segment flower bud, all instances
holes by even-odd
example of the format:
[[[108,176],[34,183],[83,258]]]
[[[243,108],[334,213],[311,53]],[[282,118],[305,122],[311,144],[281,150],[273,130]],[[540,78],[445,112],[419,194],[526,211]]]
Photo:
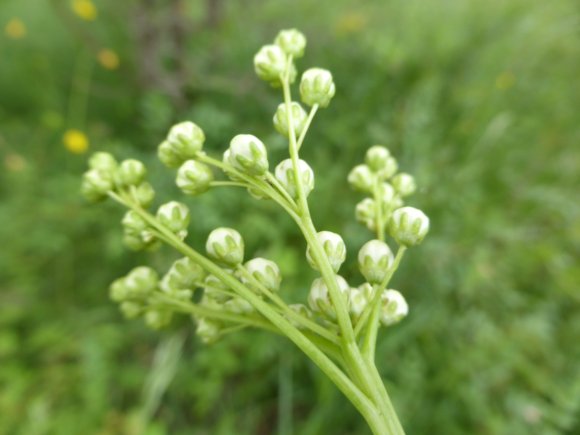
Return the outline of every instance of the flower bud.
[[[157,152],[158,157],[161,162],[167,167],[172,168],[176,168],[180,166],[184,161],[184,159],[178,155],[176,151],[172,147],[171,143],[166,140],[159,145]]]
[[[200,338],[202,342],[206,344],[210,344],[214,342],[219,338],[220,334],[220,324],[214,321],[204,318],[197,318],[197,324],[196,333]]]
[[[148,309],[144,316],[145,322],[150,328],[157,330],[162,328],[166,326],[171,322],[172,316],[172,312],[167,310],[157,309]]]
[[[113,182],[111,176],[106,172],[96,169],[92,169],[84,173],[81,186],[81,191],[85,198],[95,202],[107,198],[107,193],[113,189]]]
[[[409,310],[407,302],[401,293],[396,290],[385,290],[381,296],[381,309],[379,317],[380,322],[385,326],[389,326],[399,322],[401,320],[407,315]]]
[[[294,174],[294,171],[291,159],[287,159],[278,164],[275,170],[275,177],[282,185],[290,195],[291,197],[296,198],[298,196]],[[298,170],[300,179],[302,183],[305,197],[314,189],[314,173],[308,164],[302,160],[298,160]]]
[[[341,236],[335,233],[327,231],[322,231],[317,233],[317,237],[325,252],[329,260],[331,267],[336,274],[346,259],[346,246]],[[319,270],[318,266],[312,256],[312,251],[310,246],[308,246],[306,252],[307,261],[314,270]]]
[[[167,137],[167,141],[171,146],[178,156],[185,160],[195,157],[197,153],[202,150],[205,139],[205,135],[202,129],[194,123],[189,121],[185,121],[172,126]]]
[[[149,231],[149,226],[145,220],[136,212],[132,210],[128,210],[125,214],[121,222],[124,229],[125,233],[143,238],[145,242],[149,241],[154,237]]]
[[[373,286],[369,283],[362,283],[358,288],[359,291],[364,295],[367,300],[368,301],[372,301],[374,297],[375,291]]]
[[[328,288],[323,278],[317,278],[312,283],[308,297],[308,304],[313,311],[324,314],[333,319],[336,318],[335,311],[330,298]],[[337,284],[342,295],[348,304],[349,300],[350,287],[344,278],[340,275],[336,275]]]
[[[261,176],[268,170],[269,166],[266,148],[262,141],[253,135],[247,134],[238,134],[230,141],[229,153],[227,157],[228,162],[236,169],[249,175],[256,176]]]
[[[130,294],[128,289],[125,283],[125,277],[114,280],[109,289],[109,295],[110,299],[116,302],[121,302],[129,298]]]
[[[322,108],[327,107],[330,101],[335,94],[335,85],[333,81],[332,74],[327,70],[319,68],[311,68],[303,73],[300,85],[300,93],[302,101],[309,106],[317,104]]]
[[[388,157],[385,161],[384,166],[380,169],[378,170],[378,174],[380,179],[385,180],[390,178],[397,172],[398,168],[398,164],[395,158],[391,157]]]
[[[304,129],[308,116],[306,112],[298,102],[290,102],[290,110],[292,117],[292,121],[295,134],[298,138]],[[283,103],[278,106],[278,107],[273,119],[274,127],[279,133],[285,137],[289,137],[289,130],[287,105]]]
[[[403,197],[408,196],[414,193],[416,189],[415,179],[410,175],[406,173],[400,173],[392,179],[392,184],[393,186],[399,194],[399,195]]]
[[[268,82],[274,85],[279,85],[281,82],[280,77],[285,73],[288,63],[287,54],[277,45],[264,45],[254,57],[254,63],[255,71],[259,78]]]
[[[231,297],[224,291],[228,291],[228,287],[214,275],[209,274],[204,281],[204,297],[212,299],[220,303],[223,303]]]
[[[203,193],[209,189],[210,185],[214,178],[211,168],[207,165],[194,160],[186,160],[180,167],[177,173],[176,184],[185,194],[192,195],[197,195]]]
[[[289,307],[290,309],[301,316],[306,317],[304,318],[310,319],[314,316],[311,310],[303,304],[290,304]],[[292,317],[285,315],[285,316],[289,321],[292,325],[300,329],[301,328],[303,327],[302,324],[294,320],[293,319]]]
[[[364,292],[357,288],[350,288],[350,299],[349,312],[354,319],[358,319],[368,304],[368,300]]]
[[[354,167],[350,172],[347,179],[352,188],[356,190],[369,193],[373,192],[375,181],[375,177],[370,168],[366,165],[361,164]]]
[[[365,163],[369,166],[372,171],[377,172],[381,170],[385,167],[390,156],[390,152],[385,146],[376,145],[369,148],[366,153],[365,158]]]
[[[143,182],[139,184],[133,192],[134,199],[144,208],[148,208],[152,203],[155,196],[155,192],[151,184],[147,182]]]
[[[247,314],[253,312],[254,310],[253,306],[247,301],[243,299],[235,297],[231,299],[224,303],[224,310],[237,314]]]
[[[295,59],[303,56],[306,45],[306,39],[304,35],[299,31],[295,29],[281,30],[275,39],[275,43],[288,55],[292,55]]]
[[[429,228],[429,219],[421,210],[411,207],[403,207],[394,211],[390,222],[390,235],[401,245],[407,246],[412,246],[420,244],[428,232]]]
[[[171,201],[160,206],[157,212],[156,216],[160,223],[168,228],[180,238],[183,239],[187,236],[187,230],[190,220],[190,212],[186,205],[182,203],[174,201]]]
[[[116,159],[109,153],[105,152],[95,152],[89,160],[89,169],[96,169],[110,174],[114,174],[118,166]]]
[[[139,185],[144,179],[147,171],[145,165],[141,162],[137,160],[133,159],[127,159],[122,162],[119,166],[118,170],[116,174],[116,180],[118,180],[119,184],[126,186]]]
[[[368,282],[372,284],[379,284],[384,280],[394,260],[393,254],[387,244],[379,240],[372,240],[363,245],[359,252],[358,257],[359,269]]]
[[[133,319],[137,317],[142,314],[143,310],[143,305],[135,302],[125,301],[120,304],[120,309],[124,316],[128,319]]]
[[[171,293],[177,290],[182,290],[186,289],[191,290],[195,289],[198,285],[205,277],[205,273],[202,267],[195,263],[188,257],[184,257],[174,262],[171,267],[161,280],[160,287],[164,292]]]
[[[129,297],[134,297],[145,296],[152,292],[156,289],[159,282],[159,278],[157,272],[149,267],[142,266],[132,269],[123,281]]]
[[[206,244],[206,250],[209,256],[216,261],[225,265],[232,266],[236,266],[242,263],[244,255],[244,243],[240,233],[233,229],[221,227],[212,231],[208,237]]]
[[[252,275],[258,282],[271,292],[278,292],[282,278],[280,270],[277,264],[270,260],[262,258],[255,258],[245,263],[244,265],[248,273]],[[252,282],[242,275],[242,282],[247,285],[252,286]]]
[[[355,206],[355,217],[357,221],[365,225],[369,230],[374,231],[376,230],[376,204],[374,200],[370,198],[365,198]]]
[[[387,182],[381,182],[378,187],[378,195],[380,198],[383,205],[385,205],[387,210],[389,209],[392,204],[396,202],[395,199],[397,198],[395,190],[391,184]]]

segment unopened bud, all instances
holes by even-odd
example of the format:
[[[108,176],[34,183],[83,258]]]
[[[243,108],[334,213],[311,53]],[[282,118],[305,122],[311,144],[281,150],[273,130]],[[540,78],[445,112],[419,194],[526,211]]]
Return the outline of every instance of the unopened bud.
[[[297,137],[301,134],[305,127],[308,115],[298,102],[290,102],[290,110],[292,117],[292,123],[294,128],[294,132]],[[276,130],[285,137],[289,136],[288,112],[286,103],[281,103],[278,107],[273,119],[273,122]]]
[[[244,266],[249,274],[253,276],[261,285],[271,292],[278,292],[282,278],[280,270],[277,264],[270,260],[262,258],[255,258],[247,262],[246,262]],[[242,282],[251,286],[253,283],[242,275]]]
[[[358,319],[368,304],[368,300],[364,292],[356,288],[351,288],[350,293],[349,300],[350,298],[349,312],[354,319]]]
[[[337,273],[346,258],[346,246],[341,236],[335,233],[327,231],[322,231],[317,233],[317,237],[327,256],[330,264],[334,272]],[[320,270],[313,257],[312,256],[312,250],[309,244],[306,251],[306,258],[311,267],[316,270]]]
[[[373,191],[375,183],[375,177],[370,168],[366,165],[361,164],[354,167],[350,172],[347,179],[352,188],[356,190],[369,193]]]
[[[235,297],[231,299],[224,303],[224,310],[237,314],[247,314],[253,312],[254,310],[253,306],[247,301],[243,299]]]
[[[235,136],[230,143],[229,153],[227,156],[228,162],[235,168],[241,172],[254,176],[261,176],[267,171],[269,166],[266,148],[262,141],[253,135],[247,134],[241,134]]]
[[[277,45],[264,45],[254,57],[254,63],[255,71],[259,78],[268,82],[274,85],[279,85],[281,82],[281,76],[285,73],[288,62],[287,56],[283,49]]]
[[[292,55],[295,59],[303,56],[306,45],[306,39],[304,35],[299,31],[295,29],[281,30],[275,39],[275,43],[288,55]]]
[[[223,303],[231,297],[226,293],[224,292],[228,290],[228,287],[214,275],[209,274],[204,281],[204,296],[208,298],[212,299],[220,303]]]
[[[160,223],[165,226],[178,236],[179,238],[184,239],[187,234],[187,230],[190,220],[190,214],[189,210],[185,204],[175,201],[171,201],[160,206],[157,212],[156,216]]]
[[[192,195],[197,195],[203,193],[209,189],[210,185],[214,178],[211,168],[207,165],[194,160],[188,160],[182,164],[177,173],[176,184],[185,194]]]
[[[111,175],[114,174],[118,166],[116,159],[109,153],[105,152],[96,152],[90,157],[89,162],[89,167],[92,169],[96,169],[107,173]]]
[[[358,254],[358,262],[360,271],[370,284],[375,284],[381,283],[385,278],[394,261],[393,255],[390,249],[386,243],[379,240],[372,240],[363,245]]]
[[[429,230],[429,219],[421,210],[411,207],[403,207],[394,211],[390,222],[390,234],[400,245],[409,246],[414,246],[420,244],[428,232]]]
[[[357,221],[365,225],[369,230],[374,231],[376,230],[376,204],[374,200],[370,198],[365,198],[355,206],[355,217]]]
[[[211,258],[222,264],[230,266],[236,266],[243,262],[244,252],[244,243],[241,234],[234,229],[221,227],[212,231],[208,237],[206,244],[206,251]]]
[[[158,148],[158,157],[165,165],[171,168],[175,168],[181,165],[184,161],[195,158],[198,153],[202,150],[205,139],[205,135],[202,129],[194,123],[189,121],[185,121],[177,124],[172,127],[169,132],[167,138]]]
[[[123,281],[128,293],[131,297],[150,294],[152,292],[157,288],[159,281],[159,277],[156,271],[148,267],[143,266],[132,269]]]
[[[136,238],[142,242],[142,248],[146,247],[148,243],[152,242],[155,238],[149,229],[149,226],[145,220],[136,212],[132,210],[127,211],[122,220],[125,235],[132,238]],[[131,245],[132,240],[129,240],[129,244]],[[133,248],[133,245],[128,247]]]
[[[390,154],[389,150],[385,146],[376,145],[369,148],[366,153],[365,158],[365,163],[375,172],[380,171],[386,167]]]
[[[214,321],[204,318],[197,318],[197,324],[196,333],[200,338],[203,343],[208,344],[215,342],[219,338],[220,334],[220,324]]]
[[[157,330],[162,328],[168,325],[171,321],[172,316],[172,312],[167,310],[159,309],[148,309],[144,316],[145,322],[150,328]]]
[[[293,198],[297,198],[298,194],[294,175],[294,171],[291,159],[287,159],[278,164],[275,170],[275,176],[276,178]],[[304,195],[307,197],[314,187],[314,173],[308,164],[302,160],[298,160],[298,173],[303,187]]]
[[[392,184],[400,196],[404,197],[412,194],[416,191],[416,186],[414,178],[410,175],[406,173],[398,173],[392,180]]]
[[[308,304],[312,310],[324,314],[333,319],[336,318],[336,314],[330,298],[328,288],[323,278],[317,278],[312,283],[308,297]],[[342,296],[348,304],[349,299],[350,287],[344,278],[337,274],[335,277]]]
[[[407,302],[401,293],[396,290],[385,290],[381,296],[381,309],[379,318],[381,323],[385,326],[389,326],[399,322],[407,315],[409,310]]]
[[[135,302],[125,301],[120,304],[120,309],[124,316],[128,319],[133,319],[137,317],[142,314],[143,310],[143,305]]]
[[[145,165],[141,162],[137,160],[133,159],[127,159],[120,164],[116,174],[116,180],[118,180],[119,184],[126,186],[131,186],[140,184],[144,179],[147,171]]]
[[[152,185],[147,182],[142,182],[133,190],[133,194],[134,198],[143,208],[147,208],[151,205],[153,201],[155,196],[155,192]]]
[[[111,175],[106,172],[96,169],[92,169],[84,173],[82,181],[81,188],[82,194],[90,201],[98,201],[107,198],[107,193],[113,189],[113,183]]]
[[[205,273],[202,267],[195,263],[188,257],[184,257],[174,262],[169,270],[163,277],[160,283],[160,288],[164,291],[168,293],[174,292],[176,290],[183,290],[185,289],[192,290],[196,288],[198,283],[202,282],[205,277]]]
[[[335,94],[335,83],[334,85],[332,74],[327,70],[319,68],[311,68],[303,73],[300,85],[300,93],[302,101],[309,106],[319,105],[322,108],[326,108]]]
[[[398,169],[398,164],[395,158],[391,156],[386,159],[383,167],[378,170],[379,179],[386,180],[390,178],[395,175]]]
[[[314,316],[311,310],[303,304],[289,304],[289,308],[296,313],[308,319],[310,319]],[[289,321],[292,325],[298,328],[303,328],[302,324],[294,320],[291,316],[285,315],[285,316]]]

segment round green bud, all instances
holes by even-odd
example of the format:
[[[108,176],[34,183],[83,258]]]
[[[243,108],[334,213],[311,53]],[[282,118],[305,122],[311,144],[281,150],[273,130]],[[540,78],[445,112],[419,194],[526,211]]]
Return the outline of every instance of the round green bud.
[[[369,148],[366,153],[365,158],[365,162],[369,167],[372,171],[377,172],[381,171],[385,167],[390,156],[390,152],[385,146],[376,145]]]
[[[308,297],[308,303],[310,308],[314,311],[325,315],[335,320],[336,316],[333,304],[332,304],[327,286],[323,278],[317,278],[312,283]],[[350,287],[345,279],[339,275],[335,275],[336,279],[340,291],[348,305],[349,301]]]
[[[335,83],[334,85],[332,74],[327,70],[319,68],[311,68],[303,73],[300,85],[300,93],[302,101],[309,106],[319,105],[322,108],[326,108],[335,94]]]
[[[143,181],[146,175],[146,169],[145,165],[141,162],[137,160],[133,159],[127,159],[120,164],[116,174],[116,180],[118,180],[119,184],[126,186],[138,185]]]
[[[341,236],[335,233],[327,231],[322,231],[317,233],[317,237],[325,252],[329,260],[331,267],[336,274],[346,259],[346,246]],[[308,246],[306,252],[307,261],[314,270],[320,270],[317,265],[312,256],[312,251],[310,246]]]
[[[110,299],[116,302],[121,302],[129,298],[130,294],[128,289],[125,283],[125,277],[116,279],[110,286],[109,289],[109,295]]]
[[[174,262],[168,271],[163,277],[160,283],[161,290],[168,293],[171,293],[177,290],[192,290],[196,288],[198,283],[202,282],[205,277],[205,273],[202,267],[195,263],[188,257],[185,257]]]
[[[156,216],[160,223],[164,225],[180,238],[183,239],[187,236],[187,228],[190,222],[190,214],[189,210],[185,204],[175,201],[171,201],[160,206],[157,212]]]
[[[220,334],[220,327],[219,323],[209,319],[203,318],[197,318],[197,324],[196,333],[203,343],[208,344],[214,343],[219,338]]]
[[[157,309],[148,309],[146,312],[144,317],[146,325],[153,329],[157,330],[167,326],[171,322],[172,316],[172,312],[167,310]]]
[[[369,283],[362,283],[358,288],[359,291],[364,295],[367,300],[368,301],[372,301],[374,297],[375,291],[373,286]]]
[[[132,210],[128,210],[125,214],[121,222],[126,233],[133,234],[140,234],[144,231],[148,230],[149,227],[145,220],[136,212]]]
[[[395,158],[391,156],[386,159],[383,167],[377,171],[380,179],[385,180],[390,178],[395,175],[398,169],[398,164]]]
[[[247,314],[253,312],[254,310],[253,306],[247,301],[243,299],[237,297],[229,300],[225,302],[223,306],[226,311],[237,314]]]
[[[253,135],[247,134],[238,134],[231,140],[227,159],[230,165],[241,172],[245,173],[252,176],[262,176],[268,170],[269,166],[266,148],[262,141]]]
[[[124,229],[124,234],[123,241],[128,248],[136,251],[145,249],[153,246],[153,245],[156,240],[147,223],[138,213],[132,210],[127,211],[122,220],[122,224]]]
[[[364,292],[357,288],[350,288],[350,299],[349,312],[353,319],[358,319],[366,308],[368,304],[368,300]]]
[[[308,116],[305,110],[296,102],[290,102],[290,110],[292,117],[292,123],[294,128],[294,132],[297,137],[301,134],[305,127]],[[278,107],[273,119],[274,127],[279,133],[285,137],[289,137],[289,130],[287,105],[283,103],[278,106]]]
[[[398,193],[401,197],[405,197],[410,195],[414,193],[416,189],[415,179],[409,174],[405,173],[400,173],[393,177],[392,182],[393,186]]]
[[[135,200],[144,208],[148,208],[152,203],[155,197],[155,192],[152,185],[148,182],[143,182],[134,189],[133,194]]]
[[[233,229],[224,227],[213,230],[209,235],[206,244],[206,250],[209,256],[217,262],[225,265],[234,267],[243,262],[244,252],[244,243],[240,233]]]
[[[378,187],[378,194],[381,199],[382,203],[388,205],[392,204],[396,197],[396,191],[390,183],[386,182],[381,182]]]
[[[205,135],[202,129],[194,123],[189,121],[183,121],[171,127],[167,137],[167,141],[179,157],[184,160],[193,158],[202,150],[205,139]]]
[[[106,198],[108,192],[113,190],[113,183],[111,175],[108,173],[98,169],[92,169],[84,173],[81,186],[81,192],[87,200],[95,202]]]
[[[149,267],[141,266],[131,270],[124,280],[124,284],[128,292],[128,295],[132,297],[138,297],[145,296],[153,292],[157,288],[159,281],[159,277],[156,271]]]
[[[249,274],[253,276],[261,285],[271,292],[276,292],[279,290],[282,278],[280,270],[277,264],[270,260],[262,258],[255,258],[247,262],[246,262],[244,266]],[[253,287],[251,280],[242,275],[241,279],[243,283],[252,287]]]
[[[204,282],[204,295],[208,298],[216,301],[222,303],[228,300],[231,297],[223,291],[229,290],[227,286],[218,278],[214,275],[209,274],[205,279]]]
[[[396,290],[389,289],[384,291],[381,295],[381,308],[379,316],[380,323],[386,326],[390,326],[399,322],[407,315],[409,310],[407,302],[401,293]]]
[[[275,43],[288,55],[292,55],[295,59],[303,56],[306,45],[306,39],[304,35],[299,31],[295,29],[281,30],[275,39]]]
[[[297,198],[298,194],[292,161],[291,159],[286,159],[278,164],[275,170],[275,176],[292,198]],[[304,195],[308,196],[310,192],[314,189],[314,173],[308,164],[302,160],[298,160],[298,173],[303,186]]]
[[[360,250],[358,256],[358,261],[359,269],[368,282],[372,284],[379,284],[385,279],[393,263],[394,259],[393,253],[385,242],[378,240],[371,240],[363,245]]]
[[[185,159],[178,155],[169,141],[166,140],[160,144],[158,148],[157,153],[159,159],[166,167],[173,168],[177,168],[183,163]]]
[[[120,309],[123,315],[128,319],[132,319],[136,318],[142,314],[143,310],[142,304],[134,302],[127,301],[120,304]]]
[[[421,210],[411,207],[403,207],[394,211],[390,222],[390,235],[401,245],[408,246],[414,246],[420,244],[428,232],[429,230],[429,219]]]
[[[376,230],[376,204],[374,200],[370,198],[365,198],[355,206],[355,217],[358,222],[364,224],[369,230],[374,231]]]
[[[374,188],[375,182],[375,176],[367,165],[362,164],[354,167],[350,172],[347,179],[352,188],[359,191],[368,193],[372,193]]]
[[[194,160],[186,160],[180,167],[177,173],[176,180],[176,184],[185,194],[192,195],[197,195],[206,192],[210,187],[211,182],[215,179],[211,168],[207,165]]]
[[[280,78],[285,72],[288,65],[288,59],[286,53],[277,45],[264,45],[254,57],[254,65],[255,71],[259,78],[278,86],[281,82]]]
[[[110,174],[114,174],[118,166],[116,159],[109,153],[105,152],[96,152],[90,157],[89,162],[89,169],[96,169]]]

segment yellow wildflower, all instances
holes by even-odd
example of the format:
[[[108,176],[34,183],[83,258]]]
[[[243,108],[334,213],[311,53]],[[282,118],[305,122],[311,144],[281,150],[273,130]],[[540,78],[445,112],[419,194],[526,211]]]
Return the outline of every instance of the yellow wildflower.
[[[95,6],[91,0],[72,0],[72,9],[75,14],[82,19],[86,21],[94,21],[97,17],[98,12]]]
[[[116,52],[110,49],[102,49],[97,53],[97,58],[100,64],[105,68],[110,70],[114,70],[118,68],[120,63],[119,57]]]
[[[89,146],[89,141],[86,135],[82,131],[74,129],[70,129],[65,132],[63,138],[63,142],[67,150],[72,153],[77,154],[83,154],[88,150]]]
[[[515,76],[514,75],[511,71],[505,71],[500,74],[497,77],[495,81],[495,85],[497,89],[502,90],[506,90],[510,88],[515,84],[516,80]]]
[[[5,33],[9,38],[16,39],[20,39],[26,36],[27,30],[26,26],[19,18],[14,18],[9,21],[5,27]]]

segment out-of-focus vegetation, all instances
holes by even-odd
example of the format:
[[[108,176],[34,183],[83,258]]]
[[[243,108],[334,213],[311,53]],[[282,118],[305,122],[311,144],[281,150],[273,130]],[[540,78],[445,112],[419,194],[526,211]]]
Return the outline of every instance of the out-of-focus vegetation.
[[[155,148],[173,121],[190,118],[206,130],[209,152],[220,153],[234,134],[251,131],[267,142],[274,161],[284,155],[284,144],[269,122],[280,97],[254,78],[251,59],[261,44],[282,28],[297,26],[310,38],[307,54],[298,66],[324,66],[334,72],[338,95],[317,119],[302,153],[317,172],[317,188],[311,196],[317,227],[342,233],[351,249],[346,273],[357,283],[354,252],[370,235],[354,221],[353,208],[359,198],[348,190],[345,175],[370,144],[385,143],[422,188],[412,202],[430,215],[432,230],[422,247],[412,250],[393,283],[408,298],[412,314],[400,325],[383,333],[376,356],[408,434],[580,434],[580,292],[580,125],[578,118],[580,55],[580,5],[575,0],[409,1],[209,1],[3,0],[0,5],[0,368],[0,433],[5,434],[177,434],[364,434],[364,423],[343,397],[291,345],[265,333],[243,331],[207,348],[192,336],[188,319],[161,334],[122,318],[107,296],[108,283],[144,260],[163,267],[177,256],[167,249],[154,254],[132,254],[121,246],[120,210],[111,203],[103,207],[86,206],[77,192],[88,151],[107,150],[121,157],[135,156],[147,162],[162,201],[178,195],[171,176],[156,162]],[[273,207],[224,189],[189,201],[194,215],[189,242],[200,248],[209,230],[221,224],[237,227],[248,241],[248,251],[272,257],[283,265],[286,299],[301,300],[313,275],[303,259],[304,243],[288,218]]]

